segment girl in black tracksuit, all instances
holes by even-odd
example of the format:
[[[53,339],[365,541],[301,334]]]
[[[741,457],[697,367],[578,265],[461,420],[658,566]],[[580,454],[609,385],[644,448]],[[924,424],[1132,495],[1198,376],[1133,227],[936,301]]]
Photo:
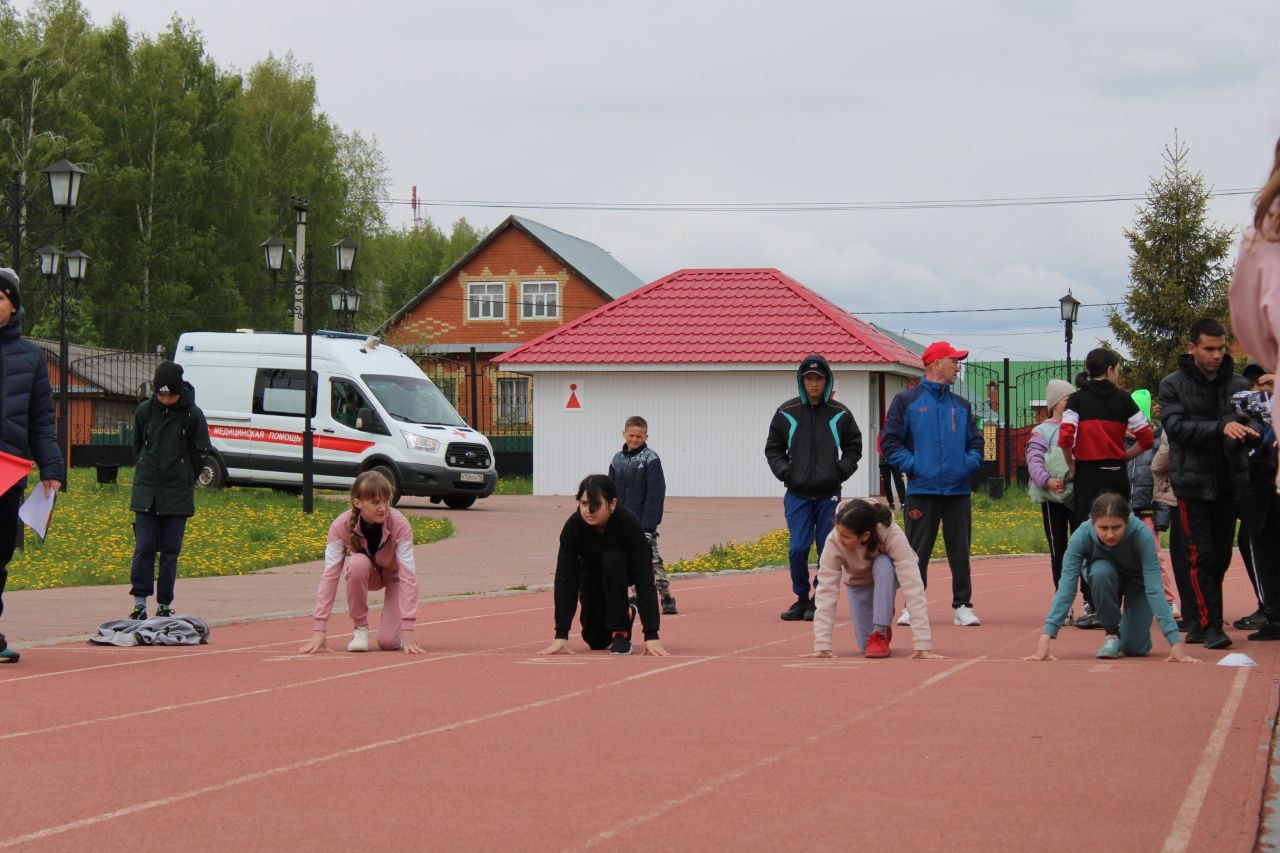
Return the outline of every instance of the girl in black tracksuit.
[[[631,654],[631,628],[638,609],[644,632],[644,654],[667,655],[659,639],[659,609],[650,560],[650,550],[638,517],[618,504],[616,486],[606,475],[590,475],[581,482],[577,494],[579,507],[562,527],[554,584],[555,616],[555,640],[540,654],[573,654],[567,643],[574,614],[581,603],[581,636],[591,650],[609,649],[612,654]],[[636,587],[637,602],[634,608],[627,603],[627,587]]]

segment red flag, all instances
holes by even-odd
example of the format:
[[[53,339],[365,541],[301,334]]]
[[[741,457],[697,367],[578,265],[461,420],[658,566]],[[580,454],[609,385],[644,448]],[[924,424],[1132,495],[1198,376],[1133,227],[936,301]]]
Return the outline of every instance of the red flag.
[[[33,468],[33,463],[28,460],[0,451],[0,494],[4,493],[29,474]]]

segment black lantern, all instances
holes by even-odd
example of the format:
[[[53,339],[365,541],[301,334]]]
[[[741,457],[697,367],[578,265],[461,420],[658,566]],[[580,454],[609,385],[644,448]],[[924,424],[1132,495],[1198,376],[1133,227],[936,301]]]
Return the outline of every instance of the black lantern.
[[[90,259],[88,255],[77,249],[70,252],[65,256],[67,268],[67,276],[73,281],[79,282],[83,280],[87,273],[87,264]]]
[[[284,253],[286,246],[285,242],[277,236],[273,235],[259,245],[264,251],[266,269],[271,272],[273,276],[282,269]]]
[[[76,206],[82,176],[86,171],[65,158],[41,170],[48,176],[49,184],[53,205],[60,210],[70,210]]]
[[[46,245],[37,250],[40,266],[41,274],[47,277],[51,277],[57,274],[62,256],[61,250],[53,245]]]

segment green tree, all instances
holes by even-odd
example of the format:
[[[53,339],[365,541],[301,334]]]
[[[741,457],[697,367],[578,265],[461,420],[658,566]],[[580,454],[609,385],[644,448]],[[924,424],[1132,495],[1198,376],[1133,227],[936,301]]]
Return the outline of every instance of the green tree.
[[[1227,296],[1230,274],[1228,255],[1234,240],[1234,230],[1208,222],[1207,205],[1211,193],[1202,174],[1188,170],[1188,148],[1175,136],[1172,146],[1165,146],[1163,173],[1151,178],[1145,205],[1139,208],[1134,226],[1124,232],[1131,249],[1130,284],[1120,309],[1109,311],[1108,322],[1119,343],[1131,353],[1122,371],[1126,387],[1156,389],[1160,380],[1176,368],[1177,355],[1185,351],[1187,330],[1196,319],[1208,316],[1229,324]]]

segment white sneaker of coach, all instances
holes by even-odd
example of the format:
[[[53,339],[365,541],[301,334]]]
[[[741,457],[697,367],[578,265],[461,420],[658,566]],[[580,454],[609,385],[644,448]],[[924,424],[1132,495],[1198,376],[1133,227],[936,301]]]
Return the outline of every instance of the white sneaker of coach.
[[[352,638],[347,647],[347,652],[369,652],[369,627],[355,627]]]
[[[898,619],[896,624],[900,626],[910,626],[910,615],[908,609],[904,607]]]
[[[961,606],[954,609],[954,624],[958,626],[980,626],[981,622],[970,606]]]

